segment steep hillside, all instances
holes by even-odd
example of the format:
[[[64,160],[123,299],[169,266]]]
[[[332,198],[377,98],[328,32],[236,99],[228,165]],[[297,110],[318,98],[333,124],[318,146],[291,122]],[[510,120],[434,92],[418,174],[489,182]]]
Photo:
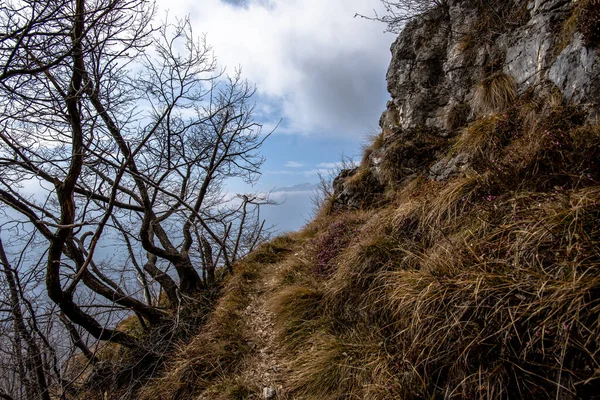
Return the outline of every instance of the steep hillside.
[[[366,149],[360,167],[342,171],[334,183],[335,194],[326,201],[316,218],[303,231],[273,240],[237,266],[239,272],[225,283],[224,294],[200,334],[173,356],[162,374],[144,386],[139,396],[143,399],[600,399],[600,127],[598,120],[600,93],[600,2],[595,0],[453,1],[410,23],[393,46],[387,84],[392,98],[381,120],[381,132]]]

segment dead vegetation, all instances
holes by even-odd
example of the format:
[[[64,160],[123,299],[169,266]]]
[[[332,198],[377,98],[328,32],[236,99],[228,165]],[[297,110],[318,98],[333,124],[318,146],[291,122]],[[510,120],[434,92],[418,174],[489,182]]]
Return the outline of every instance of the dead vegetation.
[[[381,179],[389,188],[396,189],[397,183],[408,177],[420,172],[438,157],[440,152],[447,144],[447,140],[441,137],[433,130],[425,128],[415,128],[402,133],[402,139],[399,141],[397,136],[391,138],[383,147],[378,166]]]
[[[149,400],[176,399],[186,399],[208,391],[218,392],[222,399],[246,399],[248,394],[257,392],[258,388],[252,387],[252,383],[237,379],[237,373],[241,370],[244,360],[252,354],[253,350],[249,345],[248,328],[243,312],[250,303],[249,293],[253,291],[262,274],[267,272],[269,266],[285,258],[289,253],[292,242],[289,237],[284,236],[262,246],[238,265],[235,272],[226,283],[223,296],[218,302],[209,320],[192,341],[183,345],[173,356],[164,373],[152,380],[142,388],[138,395],[138,399]]]
[[[297,271],[274,299],[282,343],[288,343],[290,368],[295,372],[289,389],[293,399],[349,399],[430,398],[479,399],[589,398],[600,389],[599,357],[600,275],[600,231],[597,227],[600,211],[597,161],[600,148],[599,126],[584,126],[581,112],[575,108],[554,105],[537,114],[537,124],[528,124],[519,114],[520,107],[508,108],[503,113],[490,115],[466,128],[452,149],[468,152],[478,159],[464,175],[442,183],[419,177],[401,184],[392,203],[367,211],[358,210],[320,216],[311,226],[315,234],[306,247],[308,265]],[[329,249],[328,227],[343,226],[357,217],[365,221],[347,237],[340,234],[342,250],[328,260],[328,274],[324,275],[313,268],[325,243]]]
[[[553,51],[554,56],[558,56],[567,46],[571,41],[575,33],[578,32],[581,34],[584,45],[591,48],[600,45],[600,1],[596,0],[581,0],[574,3],[570,13],[559,26],[559,33],[557,43],[555,43]]]
[[[513,78],[501,72],[496,72],[482,80],[476,88],[473,101],[473,108],[483,115],[505,111],[509,107],[517,97],[517,85]]]
[[[143,388],[140,399],[192,398],[203,394],[216,399],[255,399],[260,388],[240,375],[240,368],[252,358],[243,311],[249,304],[249,292],[264,279],[273,280],[273,290],[262,294],[265,305],[274,315],[274,333],[287,372],[286,389],[277,393],[280,399],[562,399],[592,399],[600,390],[600,227],[600,126],[584,125],[585,115],[581,110],[551,99],[539,104],[524,96],[499,113],[492,113],[466,126],[454,139],[431,152],[433,158],[468,152],[472,161],[466,172],[442,183],[429,179],[424,171],[389,179],[387,203],[369,204],[361,209],[325,209],[301,232],[266,245],[239,265],[208,323],[190,344],[183,346],[162,375]],[[391,144],[379,140],[372,149],[379,150]],[[363,164],[356,173],[359,177],[370,170]],[[279,268],[270,271],[276,261]]]

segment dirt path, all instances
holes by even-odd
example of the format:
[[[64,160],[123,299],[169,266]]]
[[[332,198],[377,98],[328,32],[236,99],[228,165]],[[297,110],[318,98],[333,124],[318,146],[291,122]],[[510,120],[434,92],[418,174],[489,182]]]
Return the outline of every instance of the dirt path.
[[[244,369],[241,374],[243,380],[252,384],[252,386],[260,388],[259,399],[287,399],[285,385],[286,368],[279,358],[280,349],[277,345],[275,327],[274,314],[266,308],[266,300],[278,287],[277,273],[282,267],[281,263],[275,265],[268,271],[264,271],[259,281],[256,285],[256,290],[251,293],[251,302],[244,312],[244,318],[247,322],[250,330],[247,335],[254,350],[254,356],[249,358]]]

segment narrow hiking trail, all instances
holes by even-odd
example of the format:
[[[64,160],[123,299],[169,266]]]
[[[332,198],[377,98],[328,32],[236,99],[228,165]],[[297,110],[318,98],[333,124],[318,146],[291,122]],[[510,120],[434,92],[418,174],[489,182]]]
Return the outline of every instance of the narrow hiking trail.
[[[297,246],[291,246],[285,249],[286,256],[274,263],[264,263],[255,276],[245,281],[244,286],[244,294],[248,302],[239,315],[239,323],[243,325],[242,340],[250,349],[241,362],[234,376],[229,377],[229,382],[237,382],[243,387],[248,388],[250,392],[238,393],[233,397],[229,394],[221,393],[213,387],[203,392],[197,399],[202,400],[213,400],[224,394],[228,398],[240,398],[256,400],[262,399],[273,400],[286,400],[291,399],[286,385],[288,381],[289,371],[284,360],[284,353],[278,336],[275,313],[269,310],[270,301],[282,287],[282,274],[287,268],[291,259],[297,257]]]
[[[258,398],[263,399],[287,399],[285,383],[285,377],[288,371],[280,356],[281,349],[277,342],[276,337],[275,314],[267,309],[267,298],[279,288],[278,273],[283,267],[285,261],[273,265],[272,269],[263,270],[254,290],[250,295],[251,302],[244,311],[244,318],[247,322],[249,329],[248,335],[250,344],[254,351],[252,356],[248,358],[240,375],[243,380],[251,383],[260,390]]]

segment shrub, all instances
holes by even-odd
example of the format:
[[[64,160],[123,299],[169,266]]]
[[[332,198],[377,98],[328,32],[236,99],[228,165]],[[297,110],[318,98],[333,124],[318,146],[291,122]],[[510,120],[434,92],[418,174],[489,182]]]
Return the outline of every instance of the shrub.
[[[325,233],[315,239],[315,243],[317,251],[316,261],[316,265],[314,266],[313,273],[318,274],[324,274],[328,272],[330,266],[330,262],[344,249],[356,233],[355,231],[356,223],[345,219],[334,220]]]

